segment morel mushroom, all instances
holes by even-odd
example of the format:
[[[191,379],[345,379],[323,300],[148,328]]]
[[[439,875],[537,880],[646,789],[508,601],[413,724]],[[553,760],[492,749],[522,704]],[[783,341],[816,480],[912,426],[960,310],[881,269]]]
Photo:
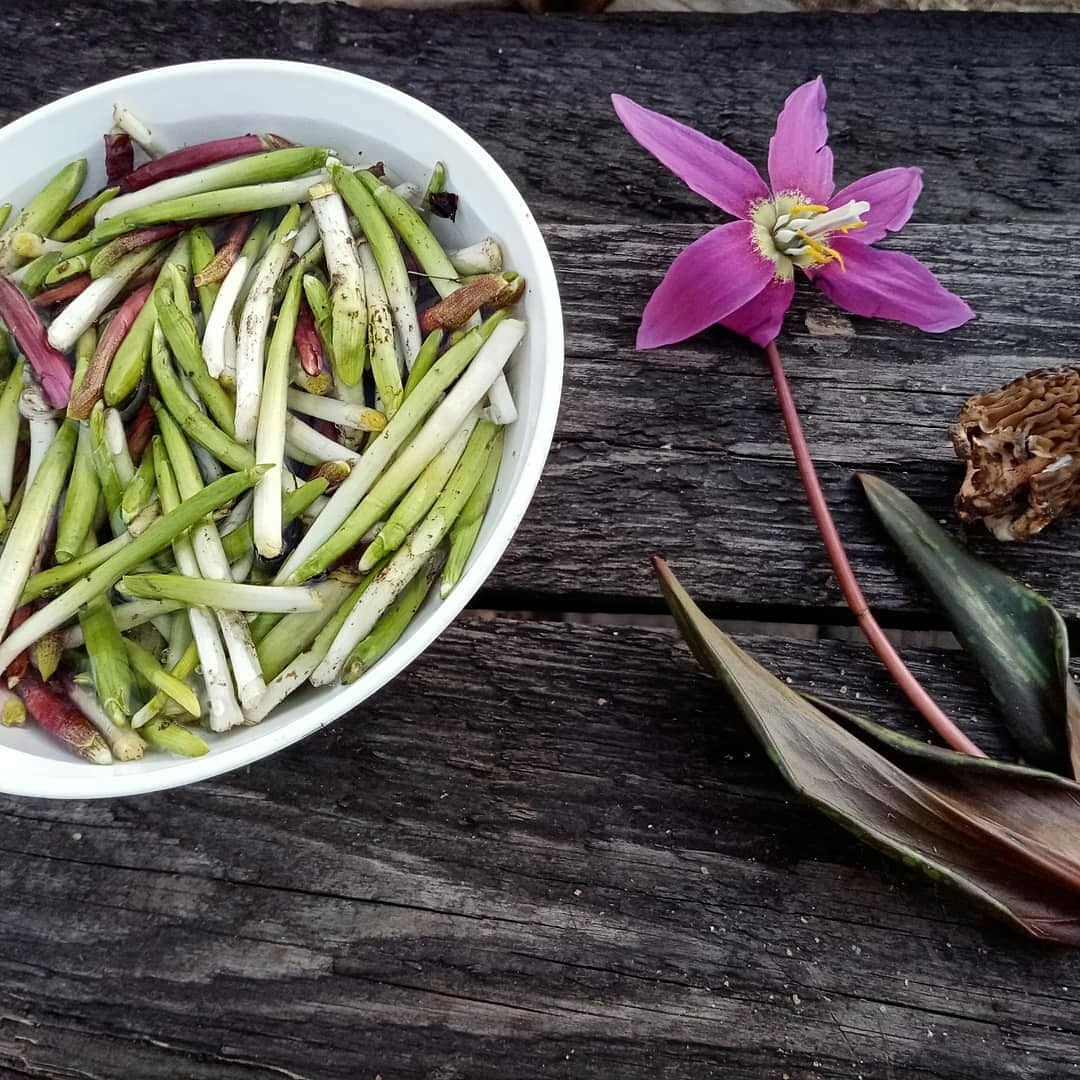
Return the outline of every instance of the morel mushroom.
[[[1080,507],[1080,367],[1034,370],[996,390],[973,396],[966,402],[950,432],[957,454],[967,460],[967,472],[956,500],[957,512],[965,521],[981,521],[999,541],[1021,540],[1036,535],[1051,522]]]

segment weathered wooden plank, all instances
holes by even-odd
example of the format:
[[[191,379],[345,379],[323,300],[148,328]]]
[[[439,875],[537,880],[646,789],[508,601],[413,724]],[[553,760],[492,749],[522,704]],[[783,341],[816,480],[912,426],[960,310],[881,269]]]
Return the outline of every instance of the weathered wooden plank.
[[[1027,944],[969,910],[950,894],[879,857],[788,796],[771,767],[669,631],[473,620],[448,631],[425,659],[360,713],[280,755],[221,780],[157,796],[103,803],[42,803],[0,798],[0,1072],[43,1077],[338,1078],[655,1078],[894,1077],[1060,1079],[1076,1071],[1080,957]],[[897,701],[859,645],[752,639],[754,651],[783,675],[895,719]],[[969,677],[961,676],[942,696],[959,717],[980,707]],[[919,675],[941,681],[945,657],[923,651],[912,658]]]
[[[0,119],[8,120],[47,100],[110,76],[157,65],[226,56],[272,56],[331,64],[379,78],[429,101],[480,139],[511,172],[539,217],[563,221],[698,220],[704,204],[641,152],[616,123],[607,95],[618,90],[711,131],[763,162],[781,97],[796,83],[821,71],[829,80],[833,106],[833,143],[843,177],[917,159],[928,171],[923,213],[930,220],[991,222],[1003,218],[1057,220],[1063,197],[1080,173],[1080,151],[1072,134],[1080,82],[1073,49],[1076,26],[1065,17],[893,14],[874,16],[630,16],[582,19],[487,13],[481,35],[471,14],[354,11],[345,5],[229,4],[206,0],[163,0],[135,5],[117,0],[42,0],[32,5],[3,5],[0,32],[19,63],[6,72]],[[899,96],[919,107],[895,106]]]
[[[546,232],[561,277],[567,338],[567,377],[555,445],[535,503],[490,585],[572,606],[658,602],[647,555],[663,551],[702,598],[726,607],[839,607],[839,595],[802,495],[764,362],[756,350],[719,328],[679,346],[641,354],[633,348],[639,313],[671,258],[704,227],[552,226]],[[965,397],[1034,367],[1075,360],[1075,273],[1056,264],[1057,231],[1046,227],[912,225],[895,244],[924,259],[980,312],[977,320],[947,336],[926,335],[896,324],[849,318],[808,286],[800,288],[781,345],[815,458],[843,535],[874,604],[887,613],[925,610],[925,603],[872,520],[852,476],[859,468],[872,471],[901,486],[941,518],[951,518],[951,500],[963,472],[946,435]],[[1080,611],[1079,521],[1054,525],[1038,539],[1021,545],[1000,545],[979,528],[971,532],[975,548],[1048,592],[1070,616]],[[1009,259],[988,261],[988,252],[1007,247]]]

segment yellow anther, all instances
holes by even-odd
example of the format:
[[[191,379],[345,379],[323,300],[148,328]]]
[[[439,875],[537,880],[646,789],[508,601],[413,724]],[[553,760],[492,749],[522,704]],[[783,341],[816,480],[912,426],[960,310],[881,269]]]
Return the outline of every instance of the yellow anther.
[[[817,214],[818,213],[823,213],[828,211],[828,207],[824,205],[814,204],[800,204],[791,208],[789,212],[792,218],[803,216],[809,213]]]
[[[830,260],[837,261],[841,267],[841,270],[846,273],[846,267],[843,259],[839,252],[830,247],[826,247],[825,250]]]
[[[846,273],[846,267],[842,257],[835,249],[808,235],[803,230],[798,230],[796,235],[801,239],[808,249],[808,253],[814,262],[820,265],[833,261],[837,261],[841,265],[841,269]]]
[[[837,231],[845,234],[851,231],[866,227],[868,223],[862,220],[860,220],[852,224],[840,226]]]

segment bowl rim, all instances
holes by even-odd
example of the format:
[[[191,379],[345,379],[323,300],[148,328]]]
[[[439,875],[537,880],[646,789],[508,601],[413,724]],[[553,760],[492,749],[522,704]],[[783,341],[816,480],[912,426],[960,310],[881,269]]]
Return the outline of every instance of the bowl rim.
[[[164,771],[95,766],[85,762],[61,762],[9,747],[0,748],[0,766],[8,758],[17,768],[0,768],[0,791],[11,795],[57,799],[93,799],[123,797],[174,788],[215,777],[265,758],[331,724],[378,692],[421,655],[464,609],[501,559],[533,498],[553,439],[561,397],[565,346],[561,305],[555,271],[539,226],[519,191],[496,160],[473,137],[439,111],[407,93],[378,80],[330,66],[296,61],[245,58],[196,61],[158,67],[97,83],[47,103],[0,128],[0,144],[26,128],[44,122],[82,99],[187,75],[232,71],[242,76],[252,72],[290,73],[330,80],[394,102],[398,107],[438,126],[489,174],[520,221],[534,271],[529,282],[538,297],[548,344],[543,357],[545,373],[535,417],[535,435],[521,452],[520,476],[483,549],[475,550],[470,566],[452,592],[426,619],[408,649],[395,649],[371,672],[380,678],[341,689],[332,707],[326,702],[256,742],[232,746],[220,744],[204,757],[178,760]]]

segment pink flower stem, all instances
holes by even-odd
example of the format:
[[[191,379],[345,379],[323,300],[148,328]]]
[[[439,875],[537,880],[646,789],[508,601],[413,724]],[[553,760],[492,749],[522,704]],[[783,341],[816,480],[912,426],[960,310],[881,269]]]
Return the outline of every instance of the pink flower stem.
[[[765,348],[784,423],[810,506],[845,600],[866,637],[892,677],[925,719],[951,749],[979,757],[986,756],[949,718],[933,700],[904,663],[870,611],[830,512],[815,469],[794,401],[775,342]]]

